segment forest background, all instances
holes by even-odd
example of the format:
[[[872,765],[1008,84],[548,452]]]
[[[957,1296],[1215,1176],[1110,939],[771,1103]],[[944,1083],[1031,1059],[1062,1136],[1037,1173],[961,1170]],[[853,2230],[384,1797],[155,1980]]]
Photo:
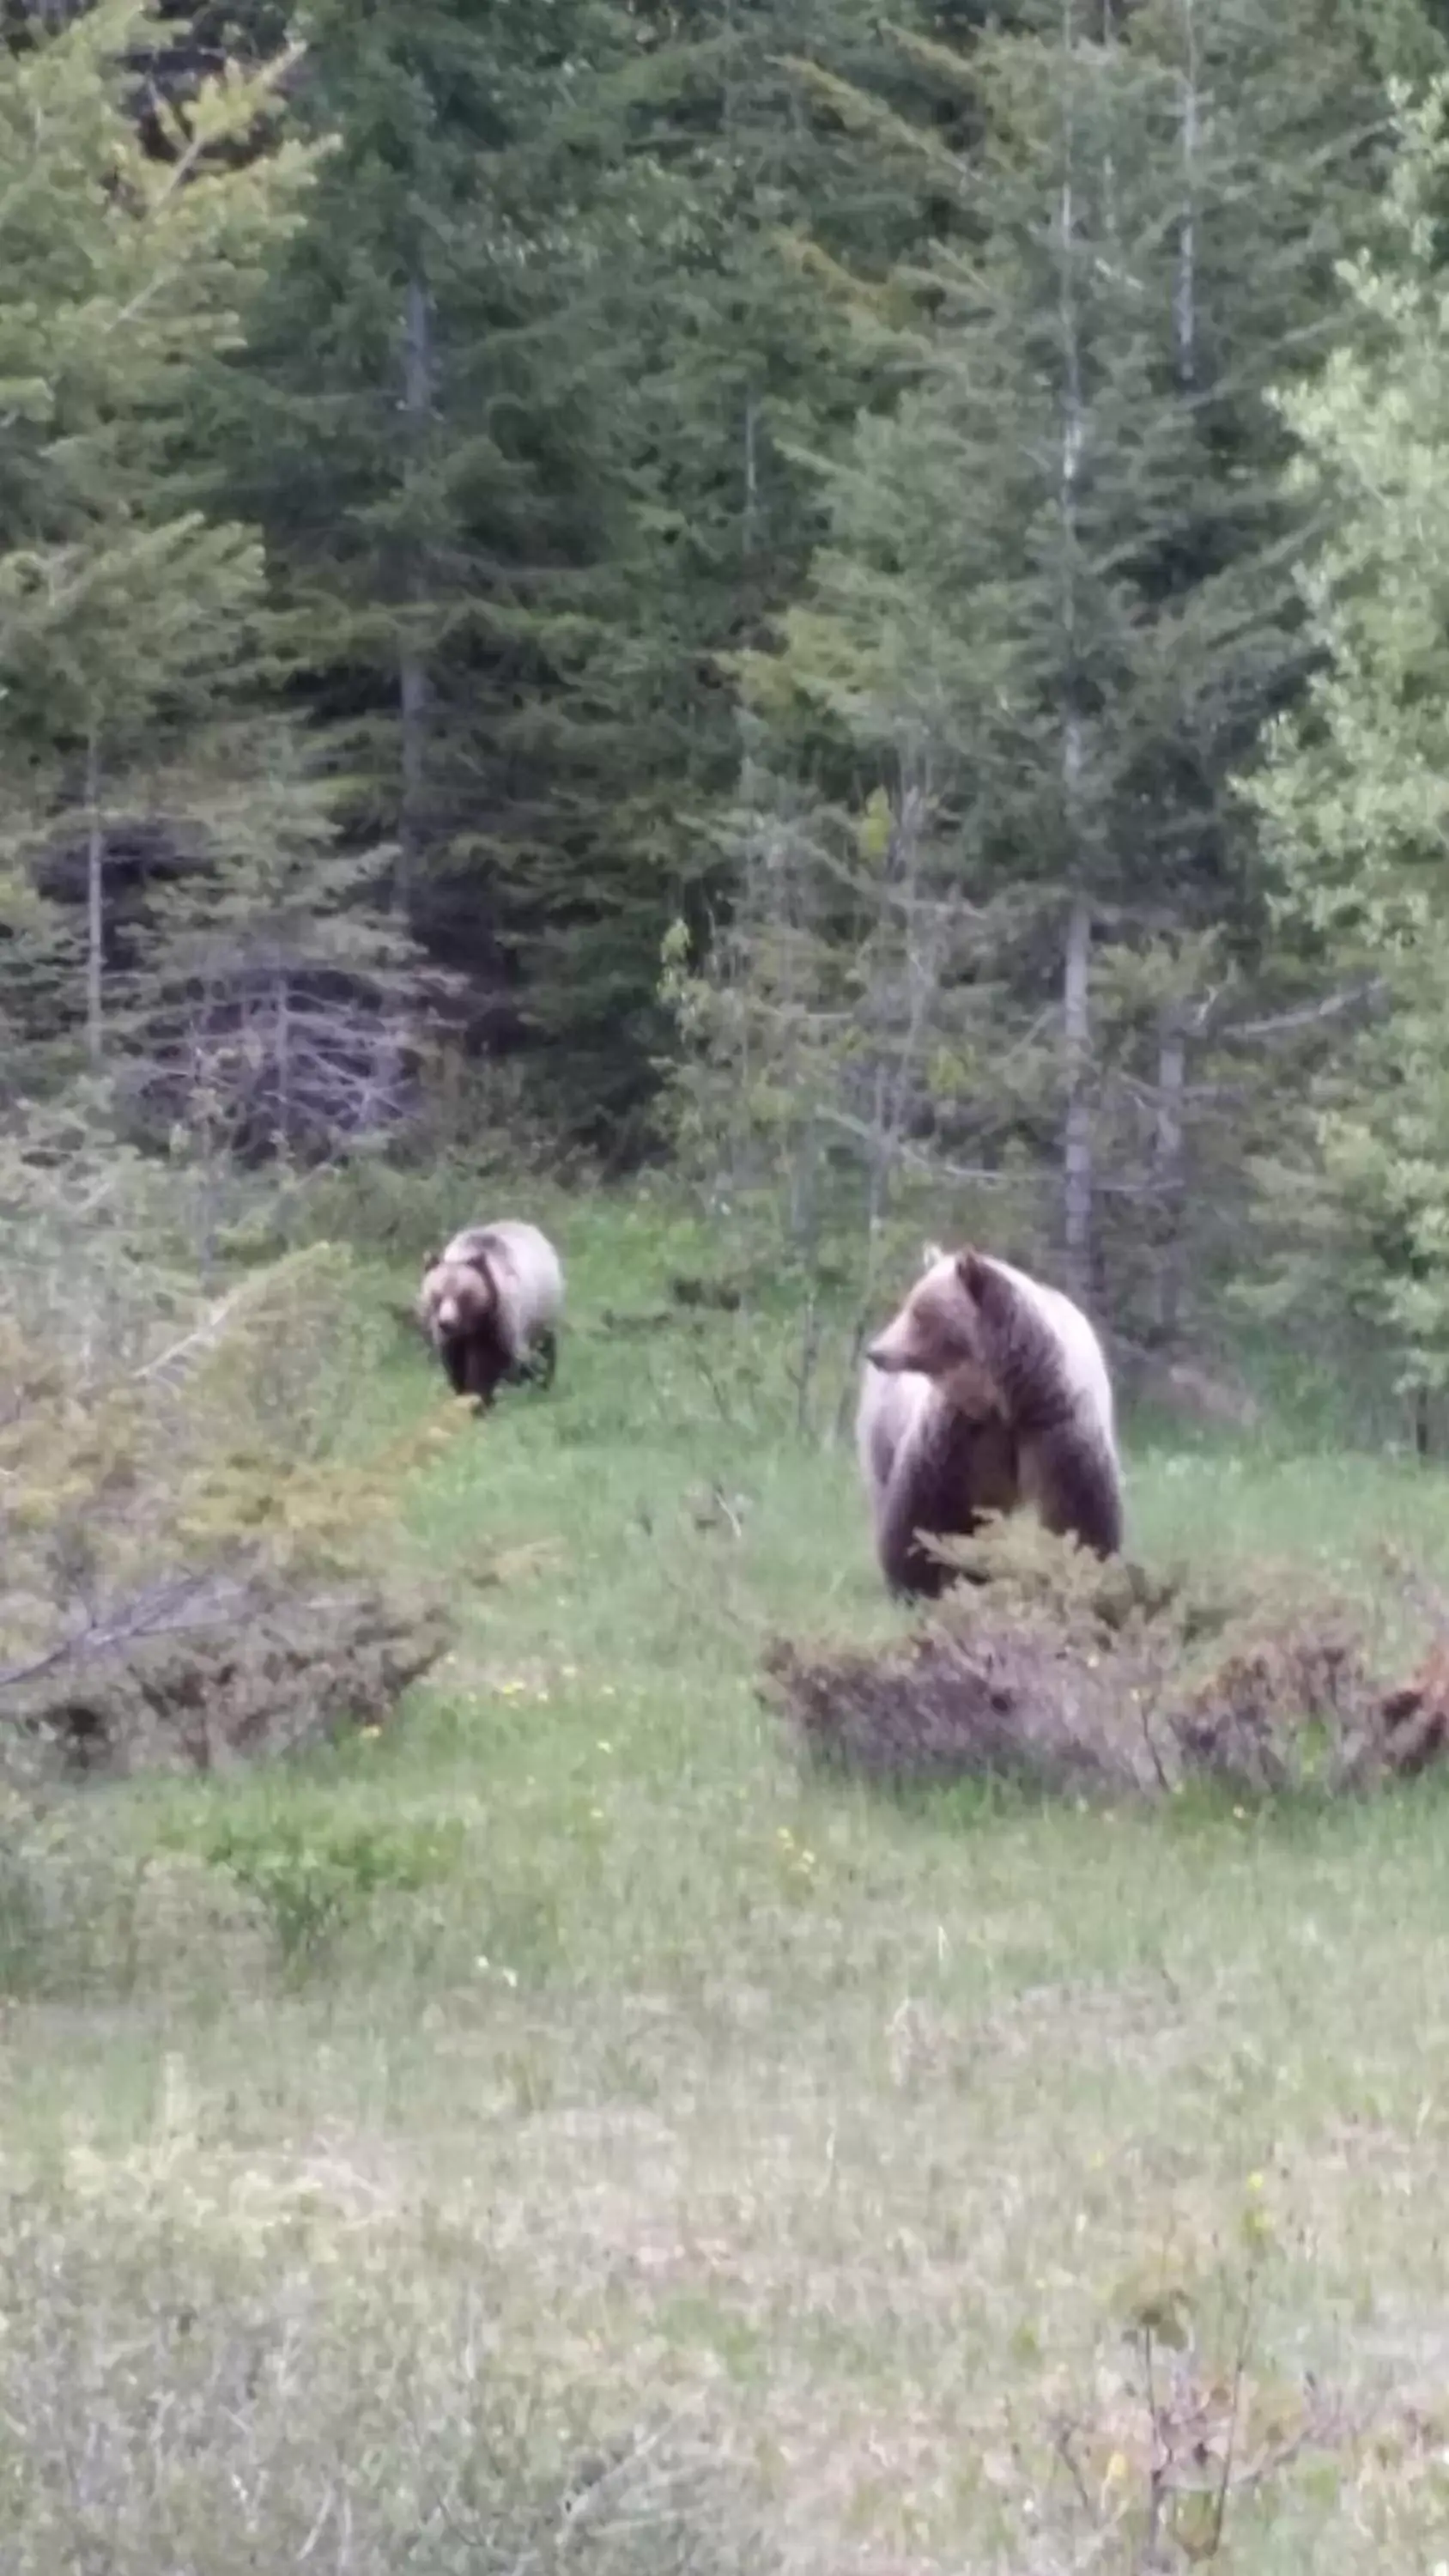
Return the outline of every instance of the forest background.
[[[1440,301],[1443,11],[1421,0],[1059,0],[877,11],[860,0],[358,6],[102,9],[10,3],[0,75],[5,185],[0,200],[0,817],[5,858],[0,1027],[13,1213],[85,1197],[76,1157],[139,1154],[187,1186],[201,1255],[224,1244],[235,1174],[412,1169],[479,1147],[553,1170],[671,1165],[753,1247],[807,1278],[844,1236],[854,1281],[893,1211],[952,1208],[1092,1301],[1128,1355],[1210,1341],[1253,1301],[1409,1398],[1425,1444],[1449,1361],[1449,1093],[1442,1060],[1445,321]]]

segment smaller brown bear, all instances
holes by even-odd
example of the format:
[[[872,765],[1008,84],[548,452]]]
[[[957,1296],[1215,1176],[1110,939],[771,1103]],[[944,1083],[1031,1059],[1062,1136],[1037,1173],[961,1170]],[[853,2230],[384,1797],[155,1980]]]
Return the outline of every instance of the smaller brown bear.
[[[418,1318],[456,1394],[475,1398],[479,1411],[489,1408],[500,1383],[530,1375],[551,1386],[557,1359],[556,1332],[563,1306],[564,1276],[554,1247],[537,1227],[520,1221],[503,1221],[465,1230],[426,1260],[417,1303]]]
[[[870,1347],[857,1424],[860,1465],[874,1511],[878,1558],[891,1589],[914,1594],[939,1594],[949,1572],[920,1542],[974,1532],[985,1513],[1034,1506],[1045,1526],[1107,1556],[1120,1549],[1123,1523],[1111,1384],[1100,1343],[1088,1320],[1068,1297],[1000,1261],[969,1249],[953,1256],[934,1251],[896,1319]]]

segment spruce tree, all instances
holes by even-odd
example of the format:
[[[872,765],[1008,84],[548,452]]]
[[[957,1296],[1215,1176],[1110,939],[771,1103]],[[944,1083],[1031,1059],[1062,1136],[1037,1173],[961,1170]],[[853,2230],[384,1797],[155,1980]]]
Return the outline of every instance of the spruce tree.
[[[308,160],[295,142],[237,156],[269,112],[281,64],[245,77],[226,71],[200,83],[183,117],[158,109],[159,139],[145,147],[132,126],[129,69],[151,16],[128,0],[107,0],[91,14],[0,58],[0,372],[10,424],[0,482],[0,731],[10,839],[79,831],[86,852],[85,1019],[88,1056],[98,1066],[105,1052],[107,830],[132,766],[238,686],[263,575],[257,537],[235,521],[211,520],[195,505],[187,454],[201,364],[234,346],[262,265],[292,224]]]
[[[313,11],[305,115],[341,137],[320,178],[308,224],[270,294],[243,395],[226,427],[225,476],[263,523],[277,572],[282,647],[294,686],[353,780],[353,828],[393,841],[396,913],[473,976],[482,1027],[512,1015],[521,886],[576,834],[576,804],[588,797],[600,720],[572,676],[588,647],[599,566],[610,558],[622,485],[613,452],[614,404],[629,354],[616,322],[616,282],[641,223],[620,177],[622,106],[610,105],[610,78],[634,53],[627,12],[596,0],[545,11],[512,0],[483,23],[459,0],[389,14],[325,0]]]
[[[440,954],[471,969],[482,1038],[531,1027],[559,1106],[616,1142],[649,1087],[664,1032],[655,995],[660,935],[679,903],[700,909],[715,855],[700,824],[738,768],[735,714],[721,654],[753,639],[794,587],[817,525],[813,487],[784,440],[848,421],[868,378],[861,356],[804,272],[800,235],[813,217],[827,242],[905,239],[880,221],[896,184],[860,170],[837,120],[806,114],[785,57],[808,41],[847,66],[881,50],[862,0],[756,0],[725,13],[583,0],[544,13],[517,0],[482,24],[457,0],[390,16],[325,4],[314,10],[305,114],[343,137],[321,176],[308,225],[277,283],[225,450],[225,483],[266,526],[295,681],[357,782],[357,826],[396,838],[398,901]]]
[[[753,659],[747,683],[785,762],[814,776],[841,826],[866,787],[887,795],[890,849],[911,848],[933,921],[932,1045],[921,1045],[910,941],[883,982],[868,1078],[854,1031],[840,1071],[847,1133],[882,1066],[894,1082],[909,1047],[913,1096],[904,1131],[954,1171],[1001,1177],[1025,1154],[1052,1177],[1054,1205],[1037,1210],[1079,1292],[1094,1285],[1108,1209],[1127,1210],[1133,1271],[1140,1272],[1143,1203],[1184,1197],[1188,1035],[1207,991],[1251,961],[1258,926],[1246,839],[1225,792],[1260,715],[1294,686],[1303,660],[1287,569],[1293,522],[1278,485],[1282,438],[1264,397],[1287,346],[1315,329],[1329,257],[1367,217],[1373,117],[1382,101],[1349,13],[1309,0],[1290,16],[1250,6],[1201,30],[1193,0],[1128,13],[1073,1],[959,49],[907,38],[918,71],[966,102],[959,142],[946,115],[921,132],[917,149],[951,211],[899,282],[913,290],[917,318],[896,340],[899,404],[861,422],[847,452],[823,471],[832,527],[778,656]],[[910,129],[861,95],[850,109],[879,154],[910,150]],[[1249,256],[1254,229],[1282,244],[1270,267]],[[1298,82],[1312,26],[1316,79]],[[889,869],[880,903],[903,919]]]
[[[1399,112],[1401,155],[1386,205],[1386,239],[1344,271],[1354,337],[1318,376],[1285,395],[1282,408],[1298,444],[1293,483],[1318,532],[1301,579],[1310,635],[1322,660],[1303,707],[1274,727],[1264,767],[1246,785],[1264,826],[1285,925],[1306,940],[1331,1000],[1363,994],[1361,1023],[1334,1015],[1309,1094],[1305,1153],[1264,1158],[1265,1220],[1279,1251],[1279,1289],[1290,1303],[1372,1323],[1377,1343],[1389,1344],[1423,1423],[1428,1396],[1449,1386],[1449,1083],[1444,1066],[1443,996],[1449,973],[1449,670],[1442,609],[1449,580],[1449,329],[1444,308],[1439,226],[1449,165],[1449,83]]]

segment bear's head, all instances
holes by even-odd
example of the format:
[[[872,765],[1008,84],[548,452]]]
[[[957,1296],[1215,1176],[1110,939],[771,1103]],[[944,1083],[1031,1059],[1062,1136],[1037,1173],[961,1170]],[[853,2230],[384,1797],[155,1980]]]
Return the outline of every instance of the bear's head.
[[[486,1264],[430,1255],[425,1265],[418,1303],[425,1325],[444,1341],[462,1338],[480,1331],[491,1319],[497,1306],[497,1289]]]
[[[896,1317],[866,1350],[868,1365],[887,1374],[917,1373],[928,1377],[956,1408],[976,1421],[1006,1415],[1004,1399],[986,1360],[982,1324],[983,1306],[990,1302],[996,1284],[988,1264],[971,1248],[951,1256],[929,1248],[933,1255]]]

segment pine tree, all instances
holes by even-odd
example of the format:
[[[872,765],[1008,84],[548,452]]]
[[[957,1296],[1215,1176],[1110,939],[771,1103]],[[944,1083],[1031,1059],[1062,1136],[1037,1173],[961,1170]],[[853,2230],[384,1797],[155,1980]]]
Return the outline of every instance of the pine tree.
[[[1401,155],[1387,203],[1387,240],[1344,272],[1355,335],[1318,377],[1285,396],[1283,410],[1298,443],[1294,488],[1312,513],[1318,539],[1302,579],[1310,633],[1323,660],[1302,710],[1279,721],[1248,793],[1263,821],[1286,922],[1310,940],[1321,973],[1342,993],[1365,992],[1369,1016],[1323,1055],[1309,1096],[1308,1157],[1265,1161],[1266,1219],[1281,1248],[1280,1285],[1291,1301],[1361,1318],[1392,1349],[1423,1426],[1429,1394],[1449,1387],[1449,1090],[1443,1048],[1443,996],[1449,973],[1449,663],[1442,612],[1449,567],[1448,340],[1439,232],[1449,154],[1444,134],[1449,85],[1441,80],[1415,108],[1400,102]]]
[[[278,574],[283,646],[293,678],[356,783],[355,827],[396,843],[395,906],[446,954],[471,966],[485,1016],[507,1001],[510,883],[567,823],[571,779],[589,762],[594,726],[581,693],[566,732],[553,715],[587,635],[593,573],[610,548],[612,393],[626,360],[613,324],[611,279],[639,218],[618,183],[618,114],[607,105],[610,70],[631,55],[627,14],[598,0],[542,11],[514,0],[483,24],[458,0],[387,14],[328,0],[313,13],[306,115],[342,138],[317,187],[310,220],[269,299],[244,397],[227,428],[225,475],[264,523]]]
[[[1282,441],[1263,398],[1284,350],[1315,323],[1328,257],[1362,219],[1374,165],[1363,145],[1379,96],[1348,17],[1326,0],[1204,17],[1192,0],[1130,12],[1069,0],[1024,32],[983,35],[964,52],[907,38],[912,61],[966,103],[962,141],[938,118],[917,145],[952,213],[913,265],[918,320],[897,338],[898,406],[861,422],[849,451],[824,471],[832,527],[778,658],[751,662],[747,682],[784,758],[812,773],[838,810],[879,786],[924,869],[937,949],[930,1046],[920,1045],[908,962],[879,985],[878,1063],[898,1069],[910,1044],[912,1098],[904,1130],[956,1171],[1003,1177],[1027,1156],[1055,1174],[1054,1234],[1069,1281],[1089,1291],[1101,1250],[1103,1208],[1125,1207],[1139,1272],[1143,1203],[1185,1197],[1188,1007],[1252,956],[1259,927],[1246,840],[1225,791],[1261,713],[1295,685],[1303,656],[1287,572],[1291,526],[1276,476]],[[910,131],[860,97],[851,111],[879,153],[911,149]],[[841,1080],[859,1125],[863,1069],[852,1045]],[[1260,278],[1249,247],[1255,226],[1284,245]],[[1318,79],[1299,82],[1312,28]]]
[[[807,117],[782,55],[817,39],[844,63],[872,45],[863,0],[761,0],[726,11],[573,0],[564,9],[502,8],[483,26],[456,0],[389,18],[329,4],[314,12],[308,116],[342,131],[260,337],[249,397],[226,440],[225,481],[264,522],[280,580],[293,672],[359,782],[358,828],[399,842],[398,898],[438,952],[470,967],[484,1037],[533,1028],[540,1076],[612,1144],[650,1086],[663,1031],[655,991],[660,934],[675,907],[698,902],[713,859],[699,818],[730,784],[740,755],[721,652],[755,636],[798,578],[816,522],[809,476],[784,454],[783,432],[850,417],[865,381],[860,358],[789,250],[807,215],[867,242],[891,193],[877,173],[855,176],[847,140],[831,119]]]
[[[0,59],[0,378],[11,423],[0,482],[0,729],[10,834],[80,832],[86,857],[85,1015],[88,1055],[97,1066],[105,1055],[106,839],[130,766],[237,685],[263,576],[255,535],[232,521],[210,521],[193,503],[186,466],[198,367],[234,345],[261,266],[292,222],[308,161],[296,143],[279,143],[240,162],[230,150],[266,117],[283,64],[246,77],[225,71],[200,83],[183,116],[157,108],[162,148],[143,148],[130,121],[127,67],[146,33],[150,12],[122,0]]]
[[[349,849],[338,831],[339,782],[327,773],[304,729],[269,713],[231,721],[193,742],[155,787],[161,810],[195,818],[182,870],[153,894],[143,958],[126,982],[131,1018],[115,1087],[133,1126],[168,1142],[173,1168],[191,1184],[199,1248],[209,1264],[234,1191],[230,1181],[265,1160],[285,1191],[289,1175],[347,1155],[395,1132],[408,1114],[425,982],[412,944],[385,907],[388,851]]]

